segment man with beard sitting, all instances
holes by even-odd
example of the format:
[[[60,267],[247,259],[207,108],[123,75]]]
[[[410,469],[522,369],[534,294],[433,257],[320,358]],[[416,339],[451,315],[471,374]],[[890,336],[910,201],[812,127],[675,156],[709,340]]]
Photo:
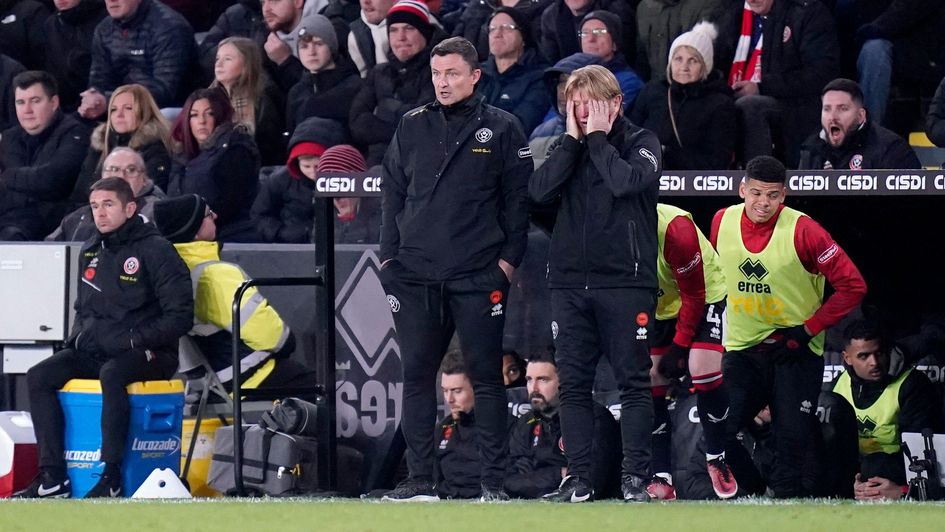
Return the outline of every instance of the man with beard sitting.
[[[561,433],[558,410],[560,402],[558,373],[553,354],[545,353],[531,356],[527,366],[526,377],[527,389],[532,409],[531,414],[519,418],[511,430],[509,445],[509,469],[505,482],[506,492],[512,497],[536,499],[555,490],[567,473],[567,463]],[[614,495],[618,492],[621,452],[619,427],[613,416],[606,408],[595,402],[594,407],[593,462],[590,478],[597,498],[606,498]]]

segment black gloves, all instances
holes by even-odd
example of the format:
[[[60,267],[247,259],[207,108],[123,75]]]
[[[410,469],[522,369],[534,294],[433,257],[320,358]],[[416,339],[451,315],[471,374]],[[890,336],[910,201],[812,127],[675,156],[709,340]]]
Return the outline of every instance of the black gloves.
[[[669,379],[679,379],[685,375],[688,369],[689,348],[673,343],[664,355],[660,358],[657,369],[660,374]]]
[[[803,324],[792,327],[781,329],[777,331],[783,335],[784,346],[789,350],[793,350],[804,349],[813,337],[807,333]]]

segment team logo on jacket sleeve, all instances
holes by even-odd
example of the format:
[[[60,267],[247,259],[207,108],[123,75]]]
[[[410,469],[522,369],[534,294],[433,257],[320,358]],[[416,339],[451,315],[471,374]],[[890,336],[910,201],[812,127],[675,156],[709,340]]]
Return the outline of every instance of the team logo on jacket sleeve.
[[[130,257],[123,263],[123,268],[124,272],[128,275],[132,275],[136,273],[139,269],[140,264],[138,259],[135,257]]]
[[[396,313],[400,310],[401,306],[399,301],[394,295],[388,294],[387,296],[387,300],[390,306],[392,313]]]
[[[641,148],[638,153],[645,158],[652,164],[654,171],[658,170],[658,163],[656,158],[652,152],[645,148]]]
[[[492,130],[488,128],[482,128],[475,132],[475,137],[478,142],[482,143],[486,143],[492,138],[493,134]]]

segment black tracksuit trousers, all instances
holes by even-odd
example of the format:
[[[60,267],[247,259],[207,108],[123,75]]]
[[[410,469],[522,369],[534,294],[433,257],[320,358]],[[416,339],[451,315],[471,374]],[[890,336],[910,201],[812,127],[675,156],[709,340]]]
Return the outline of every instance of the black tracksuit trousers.
[[[565,454],[568,460],[568,474],[590,480],[594,426],[592,389],[600,356],[606,356],[613,370],[621,401],[622,472],[648,478],[650,470],[653,411],[649,372],[651,365],[647,336],[651,332],[656,299],[654,290],[638,288],[610,288],[588,289],[555,288],[551,290],[552,312],[552,325],[560,383],[560,415]]]
[[[770,350],[747,350],[726,353],[723,359],[723,372],[730,399],[730,409],[726,432],[726,458],[739,485],[748,491],[759,494],[764,490],[765,483],[744,446],[737,439],[737,433],[751,425],[755,416],[766,406],[770,406],[771,419],[774,442],[774,463],[767,484],[777,497],[801,497],[814,495],[817,490],[817,466],[821,443],[817,412],[818,400],[823,378],[823,359],[806,348],[791,350],[782,347]]]
[[[434,428],[437,421],[437,371],[454,332],[458,333],[466,367],[474,389],[476,418],[481,465],[482,483],[493,489],[503,487],[508,451],[507,431],[508,421],[507,399],[502,376],[502,341],[509,282],[497,263],[469,277],[443,282],[418,280],[415,274],[406,269],[394,258],[381,270],[380,278],[393,313],[401,355],[403,374],[403,411],[401,425],[407,448],[407,463],[411,477],[432,478],[434,467]]]
[[[64,349],[33,367],[26,373],[31,414],[40,455],[39,462],[40,467],[64,469],[64,415],[59,401],[58,392],[70,379],[100,379],[102,391],[102,411],[101,424],[102,436],[101,459],[105,463],[118,465],[122,462],[130,419],[130,405],[126,386],[132,382],[169,379],[176,372],[178,361],[176,356],[154,352],[150,362],[143,351],[127,351],[120,357],[105,360],[74,349]]]

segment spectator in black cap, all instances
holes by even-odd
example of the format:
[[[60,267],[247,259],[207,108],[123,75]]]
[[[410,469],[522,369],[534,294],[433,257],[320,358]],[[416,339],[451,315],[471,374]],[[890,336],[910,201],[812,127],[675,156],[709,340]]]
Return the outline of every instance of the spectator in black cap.
[[[596,55],[601,58],[602,65],[612,72],[616,77],[623,96],[624,110],[632,108],[637,95],[643,87],[643,82],[630,66],[621,50],[622,36],[621,21],[619,17],[613,13],[603,10],[596,10],[586,14],[581,23],[581,28],[578,34],[581,40],[581,52]]]
[[[457,17],[455,13],[443,18],[441,9],[440,18],[451,29],[450,22],[456,20],[451,32],[453,36],[462,36],[474,44],[479,54],[479,59],[484,62],[488,56],[488,26],[495,10],[502,7],[510,8],[521,14],[524,19],[532,22],[528,23],[531,42],[528,46],[539,47],[540,37],[540,17],[545,8],[555,0],[472,0],[462,9],[462,13]]]
[[[543,88],[543,72],[547,65],[535,48],[532,40],[528,22],[523,13],[512,8],[500,7],[493,14],[488,25],[490,57],[483,65],[483,78],[480,82],[479,93],[483,95],[487,103],[515,115],[520,121],[525,132],[529,133],[540,123],[550,104],[548,94]]]
[[[606,10],[617,16],[618,23],[621,27],[620,35],[623,40],[618,47],[628,56],[634,57],[635,38],[634,15],[630,2],[619,0],[557,0],[548,6],[541,15],[541,51],[549,61],[555,61],[581,51],[581,40],[578,35],[586,15],[595,10]]]
[[[318,15],[305,19],[299,33],[298,48],[298,56],[305,71],[298,83],[289,91],[286,111],[288,130],[291,134],[297,125],[307,118],[315,116],[339,121],[347,125],[352,101],[360,88],[362,83],[357,69],[346,54],[339,53],[339,44],[332,23],[325,17]]]

